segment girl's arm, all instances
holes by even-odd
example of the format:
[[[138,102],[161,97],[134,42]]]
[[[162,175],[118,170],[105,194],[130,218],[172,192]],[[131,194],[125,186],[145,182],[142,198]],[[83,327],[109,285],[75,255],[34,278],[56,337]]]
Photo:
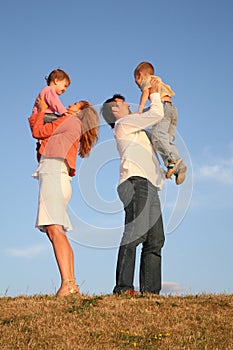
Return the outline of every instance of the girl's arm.
[[[55,91],[52,89],[47,89],[45,92],[43,97],[45,102],[47,103],[49,109],[60,114],[61,115],[65,114],[67,111],[68,110],[64,107]]]

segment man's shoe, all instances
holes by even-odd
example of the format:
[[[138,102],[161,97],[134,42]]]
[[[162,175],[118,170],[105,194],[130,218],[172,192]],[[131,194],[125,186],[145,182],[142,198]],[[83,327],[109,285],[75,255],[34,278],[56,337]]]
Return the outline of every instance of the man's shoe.
[[[186,172],[187,168],[184,164],[182,167],[180,167],[177,173],[175,173],[176,180],[176,184],[179,185],[183,183],[186,177]]]
[[[131,289],[127,290],[123,292],[119,293],[119,295],[126,296],[134,297],[135,296],[138,294],[134,289]]]

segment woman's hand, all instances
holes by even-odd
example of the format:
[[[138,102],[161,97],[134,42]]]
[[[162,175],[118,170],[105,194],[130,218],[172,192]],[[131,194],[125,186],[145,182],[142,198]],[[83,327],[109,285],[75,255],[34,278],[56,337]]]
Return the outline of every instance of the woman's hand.
[[[36,100],[36,106],[39,112],[45,112],[48,107],[48,106],[44,100],[41,96],[40,94],[39,96]]]

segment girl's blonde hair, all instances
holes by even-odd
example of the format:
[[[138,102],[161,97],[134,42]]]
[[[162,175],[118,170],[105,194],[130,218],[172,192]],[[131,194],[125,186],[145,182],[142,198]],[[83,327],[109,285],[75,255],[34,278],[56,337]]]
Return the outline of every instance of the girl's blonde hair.
[[[82,124],[82,135],[80,139],[79,148],[79,156],[83,158],[88,156],[94,144],[98,139],[99,121],[99,117],[97,112],[93,107],[88,101],[79,101],[82,103],[81,108],[80,106],[81,111],[79,119],[81,120]]]

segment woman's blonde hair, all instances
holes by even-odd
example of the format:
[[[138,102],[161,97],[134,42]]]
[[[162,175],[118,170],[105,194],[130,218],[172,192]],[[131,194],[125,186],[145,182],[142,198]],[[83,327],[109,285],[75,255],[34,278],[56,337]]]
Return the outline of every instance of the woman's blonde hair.
[[[80,117],[79,117],[82,123],[82,134],[80,139],[79,148],[79,155],[83,158],[88,156],[94,144],[98,139],[99,121],[99,117],[97,112],[93,107],[88,101],[80,101],[82,104],[80,108],[81,110]]]

